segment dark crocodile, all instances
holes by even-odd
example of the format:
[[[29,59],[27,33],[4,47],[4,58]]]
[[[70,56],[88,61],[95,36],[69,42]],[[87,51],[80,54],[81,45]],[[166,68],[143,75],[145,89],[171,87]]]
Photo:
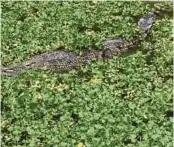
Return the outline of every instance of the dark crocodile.
[[[140,29],[140,32],[138,36],[133,39],[129,41],[127,41],[121,38],[115,39],[105,39],[102,43],[103,49],[99,51],[92,49],[90,49],[85,52],[80,56],[73,52],[60,51],[46,52],[39,55],[37,55],[33,57],[29,60],[25,61],[22,63],[17,64],[6,67],[1,68],[1,73],[2,75],[13,76],[17,75],[26,70],[31,69],[38,69],[38,68],[46,70],[52,70],[57,72],[66,71],[76,68],[80,66],[88,64],[91,60],[95,59],[100,60],[105,60],[115,57],[113,56],[118,56],[126,52],[128,52],[132,50],[138,45],[141,43],[142,39],[146,37],[149,33],[150,28],[151,28],[155,18],[155,13],[151,12],[150,12],[145,16],[144,16],[138,21],[138,25]]]

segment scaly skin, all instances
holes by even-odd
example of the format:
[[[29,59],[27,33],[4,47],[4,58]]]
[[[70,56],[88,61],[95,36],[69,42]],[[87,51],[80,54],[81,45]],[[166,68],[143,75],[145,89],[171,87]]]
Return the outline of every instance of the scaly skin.
[[[26,70],[31,69],[37,69],[39,68],[45,70],[52,70],[58,72],[64,71],[68,71],[74,68],[76,68],[80,66],[88,64],[91,60],[95,59],[100,60],[105,60],[115,57],[113,56],[118,56],[123,53],[128,52],[135,48],[135,47],[141,43],[142,38],[145,38],[148,34],[151,27],[154,21],[155,15],[155,14],[151,12],[146,16],[141,18],[138,23],[140,30],[141,30],[139,35],[132,40],[128,41],[121,39],[122,38],[116,39],[107,39],[102,42],[103,48],[101,51],[99,51],[91,49],[87,51],[80,56],[76,55],[74,52],[56,51],[50,53],[48,52],[32,57],[30,60],[25,61],[22,63],[3,68],[1,69],[1,73],[2,75],[13,76],[17,75]]]

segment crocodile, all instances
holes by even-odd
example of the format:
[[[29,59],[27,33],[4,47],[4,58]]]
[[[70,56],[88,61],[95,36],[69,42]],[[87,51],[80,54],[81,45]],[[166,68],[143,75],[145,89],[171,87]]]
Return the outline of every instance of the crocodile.
[[[66,71],[85,65],[89,64],[92,59],[101,60],[105,61],[119,55],[123,54],[123,53],[131,51],[142,42],[143,39],[147,37],[154,22],[157,13],[153,12],[149,12],[144,16],[139,19],[138,24],[139,30],[140,30],[138,35],[131,40],[127,40],[120,38],[114,39],[110,39],[108,38],[102,41],[102,48],[101,50],[89,49],[80,55],[75,54],[77,53],[65,51],[60,50],[56,51],[41,53],[43,54],[33,56],[32,58],[21,63],[16,64],[1,68],[1,75],[11,76],[15,76],[29,69],[37,69],[52,70],[57,72]]]

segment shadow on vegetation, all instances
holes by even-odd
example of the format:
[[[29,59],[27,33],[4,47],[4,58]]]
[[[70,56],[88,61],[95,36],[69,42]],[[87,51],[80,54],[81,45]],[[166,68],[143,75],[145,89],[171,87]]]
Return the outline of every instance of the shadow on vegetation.
[[[172,110],[168,110],[166,113],[166,117],[173,117],[174,115],[174,114]]]

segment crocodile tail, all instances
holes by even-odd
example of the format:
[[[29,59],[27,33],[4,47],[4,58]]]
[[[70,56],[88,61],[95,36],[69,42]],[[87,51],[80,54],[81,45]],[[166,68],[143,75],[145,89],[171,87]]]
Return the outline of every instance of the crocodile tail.
[[[18,65],[14,66],[6,67],[2,67],[0,68],[1,74],[1,75],[10,76],[15,76],[19,74],[26,69],[23,68],[25,67],[19,66],[21,65]]]

